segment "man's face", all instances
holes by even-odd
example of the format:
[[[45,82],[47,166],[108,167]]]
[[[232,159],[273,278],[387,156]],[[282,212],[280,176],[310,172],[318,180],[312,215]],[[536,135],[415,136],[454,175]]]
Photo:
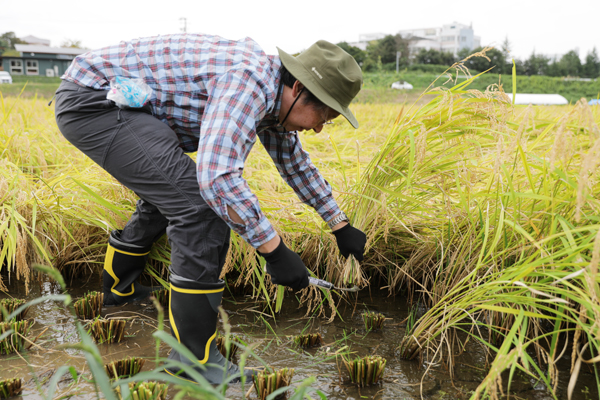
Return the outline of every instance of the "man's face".
[[[294,105],[284,125],[286,131],[306,131],[313,130],[317,133],[321,132],[324,124],[328,121],[327,119],[326,112],[317,109],[309,104],[305,104],[302,98]],[[304,94],[300,95],[304,97]]]
[[[291,109],[285,121],[284,125],[285,131],[308,131],[313,130],[317,133],[321,132],[324,124],[331,120],[340,114],[330,108],[322,109],[317,109],[314,105],[305,102],[307,94],[303,91],[303,85],[297,80],[294,87],[289,90],[288,104],[292,103],[298,95],[300,96]]]

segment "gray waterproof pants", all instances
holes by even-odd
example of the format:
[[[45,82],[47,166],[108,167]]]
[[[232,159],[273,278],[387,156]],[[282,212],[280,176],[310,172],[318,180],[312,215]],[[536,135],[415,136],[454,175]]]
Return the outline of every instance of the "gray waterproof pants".
[[[199,192],[194,161],[181,149],[176,135],[171,128],[144,110],[122,110],[106,99],[106,91],[95,90],[64,81],[56,92],[55,116],[58,126],[65,138],[125,186],[135,192],[140,198],[135,211],[121,233],[121,242],[145,247],[151,244],[166,232],[171,246],[171,271],[181,277],[196,281],[210,283],[217,282],[229,247],[230,228],[206,203]]]

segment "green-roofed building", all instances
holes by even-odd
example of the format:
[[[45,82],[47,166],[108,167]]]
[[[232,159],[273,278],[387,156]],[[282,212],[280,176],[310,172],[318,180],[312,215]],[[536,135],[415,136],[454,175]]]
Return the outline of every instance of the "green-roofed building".
[[[2,55],[2,66],[4,71],[8,71],[12,75],[19,75],[38,76],[59,77],[63,74],[70,64],[74,57],[87,51],[86,49],[74,48],[52,47],[36,44],[16,44],[15,49],[7,52]]]

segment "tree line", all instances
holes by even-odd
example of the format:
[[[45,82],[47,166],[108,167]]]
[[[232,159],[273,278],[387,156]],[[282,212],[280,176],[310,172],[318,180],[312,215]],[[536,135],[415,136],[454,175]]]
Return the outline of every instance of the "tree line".
[[[16,36],[14,32],[6,32],[0,35],[0,58],[5,52],[9,51],[14,50],[16,44],[25,44],[27,43]]]
[[[472,50],[462,49],[455,57],[452,53],[433,49],[428,50],[422,49],[414,55],[409,53],[409,40],[399,34],[386,36],[382,39],[370,42],[364,51],[345,42],[336,43],[354,57],[365,72],[394,71],[397,67],[427,70],[427,66],[443,66],[447,67],[458,61],[463,60],[471,54],[481,51],[481,47]],[[538,75],[556,77],[575,77],[597,79],[600,75],[600,60],[596,48],[587,53],[584,63],[580,58],[577,50],[572,50],[558,58],[554,59],[542,54],[533,53],[526,60],[514,59],[517,75],[534,76]],[[485,53],[489,60],[482,57],[474,57],[463,62],[469,70],[482,72],[492,68],[492,72],[503,74],[511,74],[513,65],[510,55],[510,43],[507,38],[499,49],[492,48]],[[15,49],[15,44],[26,44],[23,40],[17,37],[14,32],[6,32],[0,35],[0,57],[5,53]],[[67,39],[61,43],[61,47],[83,48],[81,41]],[[436,72],[435,68],[429,71]]]
[[[484,49],[480,47],[472,50],[463,49],[458,52],[457,56],[449,52],[432,49],[428,50],[422,49],[415,54],[409,54],[409,40],[398,34],[386,36],[382,39],[370,42],[365,50],[350,45],[346,42],[336,43],[354,57],[365,72],[394,71],[397,65],[401,68],[420,66],[449,66],[456,62],[463,60],[473,53],[479,52]],[[574,77],[595,79],[600,77],[600,60],[596,48],[587,53],[584,63],[581,60],[577,50],[571,50],[558,58],[554,58],[533,52],[526,60],[514,59],[517,74],[529,76],[541,75],[555,77]],[[513,62],[510,55],[511,47],[510,43],[507,38],[499,49],[493,48],[485,52],[490,61],[482,57],[474,57],[465,61],[464,65],[472,71],[484,72],[492,68],[492,72],[503,74],[512,74]],[[400,56],[397,61],[398,52]]]
[[[0,34],[0,59],[4,55],[17,55],[10,53],[15,51],[15,45],[20,44],[26,44],[28,43],[17,37],[15,33],[11,31],[4,33]],[[60,45],[60,47],[83,48],[81,41],[72,39],[65,39]]]

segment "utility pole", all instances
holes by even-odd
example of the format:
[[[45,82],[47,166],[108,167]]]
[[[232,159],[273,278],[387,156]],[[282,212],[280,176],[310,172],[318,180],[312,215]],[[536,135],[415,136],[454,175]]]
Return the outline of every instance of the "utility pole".
[[[399,71],[399,61],[401,56],[401,52],[399,51],[397,51],[396,54],[396,73],[400,72]]]
[[[181,29],[183,33],[187,33],[187,18],[183,17],[178,20],[183,21],[183,27]]]

